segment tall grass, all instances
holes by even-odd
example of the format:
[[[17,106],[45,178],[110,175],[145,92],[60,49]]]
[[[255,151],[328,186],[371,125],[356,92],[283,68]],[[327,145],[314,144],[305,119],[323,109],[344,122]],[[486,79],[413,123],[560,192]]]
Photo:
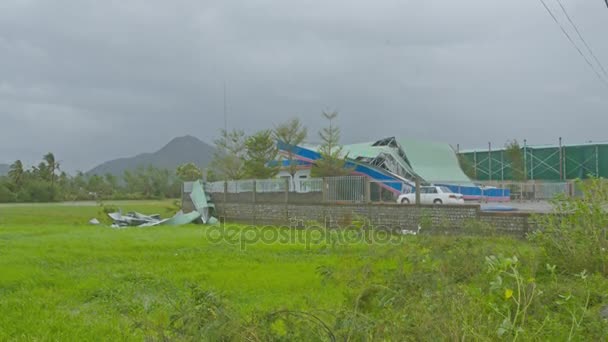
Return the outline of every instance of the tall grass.
[[[600,269],[566,269],[542,244],[499,237],[476,237],[408,236],[399,244],[373,244],[359,243],[344,245],[323,241],[308,246],[304,244],[252,244],[245,250],[231,244],[213,244],[206,238],[204,226],[136,228],[119,230],[85,224],[89,219],[103,215],[102,207],[20,206],[0,208],[0,340],[114,340],[305,341],[460,340],[535,340],[539,341],[580,340],[603,340],[608,333],[607,323],[600,316],[601,309],[608,304],[608,283]],[[174,210],[171,202],[120,203],[123,209],[168,215]]]

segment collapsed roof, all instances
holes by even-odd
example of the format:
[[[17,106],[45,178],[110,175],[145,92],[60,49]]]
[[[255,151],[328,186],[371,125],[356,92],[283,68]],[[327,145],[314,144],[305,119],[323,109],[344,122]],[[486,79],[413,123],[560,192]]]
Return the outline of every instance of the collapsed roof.
[[[450,145],[446,144],[419,141],[391,137],[372,142],[344,145],[342,151],[344,157],[383,169],[404,178],[412,180],[417,177],[427,182],[446,182],[471,183],[470,179],[465,175],[461,168],[456,154]]]

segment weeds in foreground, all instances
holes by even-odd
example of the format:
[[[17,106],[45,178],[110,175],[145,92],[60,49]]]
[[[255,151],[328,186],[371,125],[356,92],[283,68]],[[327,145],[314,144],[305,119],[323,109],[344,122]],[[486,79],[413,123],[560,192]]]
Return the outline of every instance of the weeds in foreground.
[[[530,240],[540,246],[546,254],[547,262],[557,265],[559,271],[573,274],[585,271],[592,273],[598,272],[608,277],[608,238],[607,234],[608,224],[608,181],[596,178],[585,181],[578,181],[578,185],[584,194],[580,197],[558,197],[553,201],[554,213],[547,215],[538,215],[536,219],[539,229],[530,235]]]
[[[471,250],[473,259],[467,259],[470,265],[454,262],[462,257],[469,246],[470,239],[442,239],[436,250],[425,244],[438,240],[430,239],[410,246],[412,250],[394,249],[373,255],[368,263],[353,268],[324,265],[317,267],[318,281],[327,286],[338,283],[347,285],[343,306],[330,310],[278,308],[269,312],[256,311],[250,314],[239,313],[226,299],[214,292],[192,285],[190,295],[175,308],[170,323],[163,327],[146,330],[159,339],[234,341],[352,341],[399,340],[411,341],[424,340],[500,340],[507,341],[600,339],[607,331],[607,324],[596,313],[606,300],[597,293],[605,293],[608,287],[602,277],[591,277],[585,272],[570,276],[560,273],[555,265],[546,265],[542,268],[530,267],[535,255],[524,255],[524,261],[518,256],[506,257],[498,256],[477,257],[488,250],[478,248]],[[378,263],[388,259],[392,262],[389,268],[379,268]],[[453,269],[465,271],[464,276],[456,277]]]

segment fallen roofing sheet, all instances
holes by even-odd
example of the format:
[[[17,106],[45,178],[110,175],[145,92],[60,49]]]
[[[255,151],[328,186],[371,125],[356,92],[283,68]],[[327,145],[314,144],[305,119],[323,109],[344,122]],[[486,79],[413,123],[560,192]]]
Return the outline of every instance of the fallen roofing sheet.
[[[190,196],[194,204],[196,210],[189,213],[184,213],[180,211],[171,218],[163,219],[157,214],[151,215],[147,215],[135,212],[130,212],[123,216],[122,211],[107,214],[113,221],[112,227],[116,228],[129,227],[151,227],[161,225],[179,226],[195,222],[200,219],[203,224],[216,224],[220,221],[211,216],[211,212],[214,207],[213,203],[210,203],[210,199],[203,189],[201,182],[194,182],[192,186],[192,192]]]
[[[201,217],[201,215],[198,211],[194,211],[187,214],[185,214],[181,211],[175,215],[175,216],[170,219],[167,220],[164,224],[172,226],[178,226],[187,224],[191,223],[195,221]]]
[[[113,227],[120,227],[135,226],[144,227],[156,225],[161,224],[162,220],[158,214],[152,215],[145,215],[140,213],[134,212],[130,212],[125,215],[123,215],[121,211],[113,213],[109,213],[108,216],[114,221]]]
[[[207,224],[211,217],[210,213],[210,209],[214,208],[214,204],[210,203],[206,193],[204,191],[202,186],[200,182],[195,182],[192,187],[192,191],[190,197],[192,201],[197,212],[200,213],[200,216],[204,224]]]

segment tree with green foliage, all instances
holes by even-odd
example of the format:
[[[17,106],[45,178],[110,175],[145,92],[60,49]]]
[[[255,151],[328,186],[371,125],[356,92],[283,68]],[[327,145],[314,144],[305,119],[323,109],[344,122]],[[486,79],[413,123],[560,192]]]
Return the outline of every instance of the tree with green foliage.
[[[43,156],[43,160],[47,163],[46,170],[51,183],[51,186],[54,186],[55,180],[55,172],[60,169],[60,164],[57,162],[53,153],[50,152]]]
[[[39,162],[38,166],[33,166],[31,170],[31,174],[34,178],[46,181],[50,181],[50,173],[49,175],[47,164],[43,162]]]
[[[278,158],[278,149],[271,130],[263,130],[246,139],[245,145],[247,146],[246,159],[244,165],[245,172],[247,177],[257,179],[266,179],[275,177],[280,169],[280,164],[273,164],[269,162],[276,162]]]
[[[111,189],[116,190],[119,188],[119,182],[117,177],[110,173],[106,173],[104,177],[105,182],[106,182]]]
[[[154,198],[162,198],[173,197],[170,192],[171,186],[172,185],[170,172],[168,170],[156,168],[150,165],[146,170],[146,175],[149,179],[150,193]]]
[[[513,140],[506,143],[504,152],[508,161],[510,162],[512,174],[512,179],[515,181],[525,181],[527,177],[524,170],[524,159],[522,149],[517,140]]]
[[[196,181],[203,178],[203,172],[193,163],[188,163],[178,166],[176,173],[177,176],[181,181],[186,182]]]
[[[76,175],[73,179],[72,182],[77,189],[81,190],[85,189],[86,185],[86,177],[82,171],[77,171]]]
[[[213,141],[216,148],[211,165],[216,174],[226,180],[236,180],[241,179],[245,176],[244,167],[244,163],[246,155],[246,139],[244,131],[235,129],[230,132],[221,129],[221,137]]]
[[[9,184],[10,180],[5,178],[6,177],[0,177],[0,203],[8,203],[13,202],[17,199],[16,198],[15,194],[11,191],[10,186],[12,184]]]
[[[62,170],[58,175],[59,165],[52,153],[45,155],[40,163],[28,170],[24,168],[23,163],[19,160],[12,164],[6,177],[0,177],[0,202],[49,202],[66,200],[115,199],[141,199],[174,198],[180,196],[181,186],[181,181],[168,170],[151,167],[141,167],[135,170],[126,171],[124,177],[124,186],[117,176],[111,174],[101,175],[86,175],[79,171],[72,177]]]
[[[206,182],[211,182],[222,181],[222,178],[218,175],[216,173],[213,169],[214,168],[205,168],[204,171],[203,177],[204,177]]]
[[[126,170],[123,177],[125,184],[125,189],[127,193],[136,198],[145,198],[149,199],[154,198],[160,198],[175,197],[179,196],[179,191],[175,191],[174,183],[171,179],[171,175],[169,171],[165,169],[159,169],[150,165],[147,167],[140,166],[134,170]]]
[[[337,118],[338,113],[334,111],[329,113],[324,111],[321,115],[329,121],[328,127],[322,129],[319,133],[322,143],[319,151],[322,158],[316,160],[311,171],[311,175],[314,177],[329,177],[349,175],[352,171],[352,169],[346,167],[346,157],[343,157],[342,148],[339,144],[340,136],[340,130],[338,126],[334,125],[333,121]]]
[[[286,149],[288,165],[287,164],[287,169],[291,177],[295,188],[295,176],[298,166],[298,162],[295,156],[295,148],[302,143],[303,143],[306,138],[308,133],[307,128],[303,126],[299,119],[294,118],[274,128],[274,138],[279,142],[284,144]]]
[[[105,181],[104,177],[97,175],[93,175],[89,177],[88,182],[87,189],[89,192],[94,194],[95,198],[106,198],[112,194],[113,190]]]
[[[9,178],[18,191],[21,187],[23,182],[24,174],[24,169],[21,160],[16,160],[10,167],[9,172],[8,174]]]

